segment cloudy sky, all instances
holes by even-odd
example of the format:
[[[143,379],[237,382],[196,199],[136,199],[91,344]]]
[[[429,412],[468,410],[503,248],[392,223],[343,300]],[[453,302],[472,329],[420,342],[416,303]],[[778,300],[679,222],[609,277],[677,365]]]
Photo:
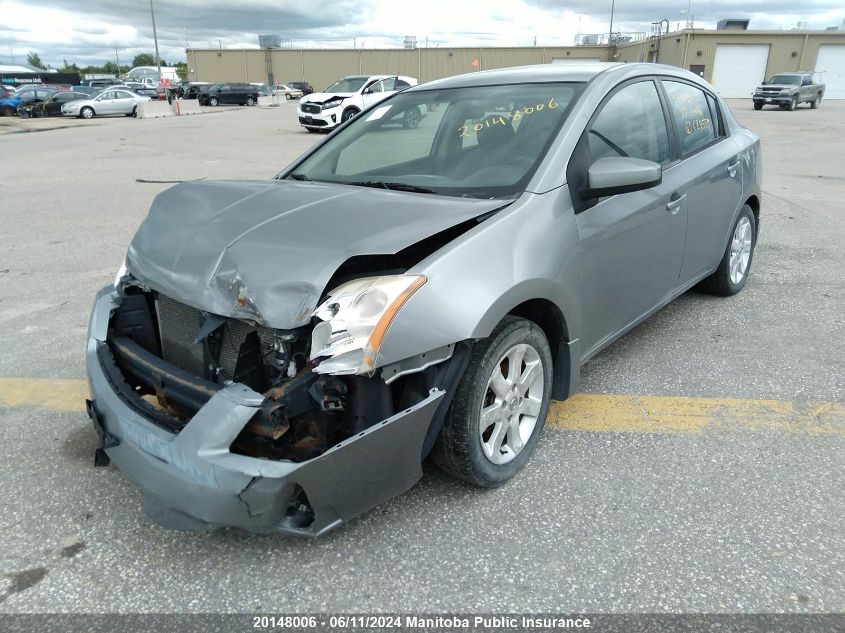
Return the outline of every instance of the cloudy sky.
[[[415,35],[422,46],[428,37],[429,46],[503,46],[532,45],[571,45],[576,34],[608,31],[611,0],[333,0],[314,2],[302,0],[154,0],[161,56],[171,62],[184,60],[184,47],[256,47],[258,33],[276,34],[301,46],[352,47],[379,47],[400,46],[404,35]],[[122,63],[127,63],[137,53],[154,51],[148,0],[30,0],[25,2],[0,0],[0,60],[24,61],[28,51],[36,50],[44,62],[60,67],[64,59],[83,65],[114,59],[116,47]],[[840,0],[690,0],[695,27],[713,28],[717,20],[724,17],[750,17],[752,29],[789,29],[801,20],[813,28],[841,25],[845,19],[845,4]],[[615,0],[614,30],[633,32],[646,31],[653,20],[669,18],[673,27],[686,21],[687,0]]]

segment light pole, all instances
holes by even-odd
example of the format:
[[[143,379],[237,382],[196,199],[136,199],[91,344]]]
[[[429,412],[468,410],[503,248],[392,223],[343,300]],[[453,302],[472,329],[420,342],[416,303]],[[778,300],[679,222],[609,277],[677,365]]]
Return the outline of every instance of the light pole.
[[[155,48],[155,56],[158,73],[159,84],[161,84],[161,60],[160,60],[158,43],[156,30],[154,13],[153,0],[150,0],[150,6],[152,25],[154,38]]]
[[[612,45],[613,23],[615,4],[615,0],[611,0],[610,26],[609,31],[609,36],[608,45]]]

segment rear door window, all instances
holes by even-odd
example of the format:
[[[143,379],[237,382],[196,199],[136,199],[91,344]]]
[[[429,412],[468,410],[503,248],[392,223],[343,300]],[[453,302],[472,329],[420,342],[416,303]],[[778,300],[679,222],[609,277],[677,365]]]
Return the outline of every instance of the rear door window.
[[[718,121],[711,109],[706,92],[692,85],[676,81],[664,80],[662,82],[668,99],[670,112],[672,116],[682,155],[687,155],[713,142],[718,136]]]

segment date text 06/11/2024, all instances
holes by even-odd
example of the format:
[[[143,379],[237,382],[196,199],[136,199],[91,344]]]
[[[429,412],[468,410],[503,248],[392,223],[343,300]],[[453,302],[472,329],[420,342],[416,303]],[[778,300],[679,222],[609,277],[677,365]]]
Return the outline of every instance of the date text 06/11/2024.
[[[528,629],[570,628],[574,629],[591,628],[592,623],[589,618],[582,617],[550,616],[463,616],[371,615],[339,615],[319,618],[315,616],[253,616],[253,629],[293,628],[306,629],[327,627],[331,629],[367,628],[444,629],[464,628],[501,629],[505,628]]]

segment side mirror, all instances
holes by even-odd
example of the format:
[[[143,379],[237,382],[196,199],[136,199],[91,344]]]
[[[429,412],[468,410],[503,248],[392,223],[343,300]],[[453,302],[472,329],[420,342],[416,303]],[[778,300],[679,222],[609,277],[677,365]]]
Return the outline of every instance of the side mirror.
[[[762,83],[762,85],[768,85],[769,82],[765,80],[763,80]]]
[[[588,168],[588,186],[581,190],[581,195],[584,199],[588,199],[609,196],[647,189],[662,183],[662,169],[660,165],[651,161],[627,157],[605,157],[597,160]]]

